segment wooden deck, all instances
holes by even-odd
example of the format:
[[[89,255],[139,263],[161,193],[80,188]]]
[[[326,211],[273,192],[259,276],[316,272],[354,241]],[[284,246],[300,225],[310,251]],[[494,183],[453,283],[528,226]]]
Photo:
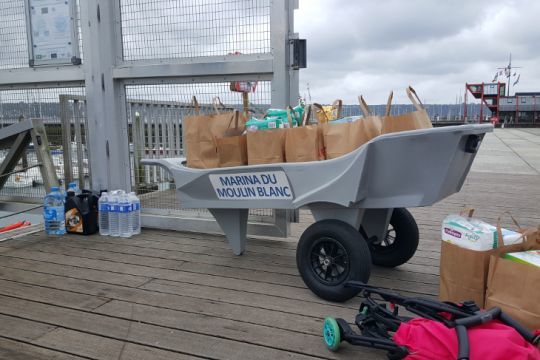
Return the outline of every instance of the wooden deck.
[[[297,272],[295,262],[295,246],[299,235],[311,222],[309,213],[302,212],[302,223],[294,225],[290,239],[249,239],[247,253],[240,257],[233,256],[222,236],[147,230],[139,236],[128,239],[94,236],[90,237],[68,236],[60,238],[47,237],[41,232],[0,243],[0,359],[177,359],[196,358],[219,359],[385,359],[385,352],[344,345],[336,355],[326,350],[321,338],[321,325],[323,317],[331,315],[353,320],[359,301],[355,299],[344,304],[333,304],[319,299],[306,289]],[[436,296],[438,291],[439,231],[444,216],[465,206],[475,206],[479,216],[493,222],[504,210],[509,210],[525,225],[540,224],[540,184],[538,175],[508,175],[489,173],[470,173],[462,192],[432,207],[412,210],[421,230],[421,245],[415,257],[408,263],[396,269],[375,268],[369,283],[410,293]]]
[[[371,359],[385,358],[384,352],[344,345],[336,355],[326,350],[321,339],[321,321],[327,314],[353,320],[359,299],[343,304],[333,304],[319,299],[306,289],[297,273],[295,262],[295,242],[300,233],[311,221],[309,214],[303,211],[301,224],[295,225],[290,239],[250,239],[246,255],[238,257],[233,256],[222,236],[149,230],[131,239],[67,236],[55,238],[39,233],[0,243],[0,359],[166,359],[204,358],[221,359],[306,359],[310,358]],[[461,192],[432,207],[412,210],[421,229],[421,246],[411,262],[396,269],[374,268],[370,283],[410,293],[436,296],[438,291],[439,225],[444,216],[465,206],[477,206],[479,216],[493,222],[503,210],[510,210],[525,225],[539,224],[540,186],[536,175],[506,175],[471,173]]]

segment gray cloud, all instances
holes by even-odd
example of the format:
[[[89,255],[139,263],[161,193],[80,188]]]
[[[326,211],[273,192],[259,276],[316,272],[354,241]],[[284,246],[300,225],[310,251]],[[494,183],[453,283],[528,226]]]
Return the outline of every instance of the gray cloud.
[[[523,66],[518,91],[538,91],[540,49],[537,45],[540,29],[537,25],[540,3],[531,0],[505,1],[476,1],[384,0],[380,1],[300,0],[300,9],[295,13],[296,31],[308,40],[308,68],[301,72],[301,91],[303,95],[309,82],[313,99],[322,102],[329,102],[338,97],[354,104],[357,95],[362,92],[374,103],[383,103],[390,89],[399,90],[395,101],[406,102],[403,90],[408,84],[413,84],[423,98],[431,102],[453,103],[457,94],[463,91],[465,82],[490,82],[497,68],[507,65],[509,52],[513,53],[513,64]]]

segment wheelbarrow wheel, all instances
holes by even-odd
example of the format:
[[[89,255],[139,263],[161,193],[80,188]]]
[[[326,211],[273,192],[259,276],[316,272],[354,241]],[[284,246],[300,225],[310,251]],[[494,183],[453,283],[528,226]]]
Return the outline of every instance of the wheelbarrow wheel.
[[[419,234],[418,227],[414,218],[410,212],[404,208],[395,208],[392,214],[386,238],[378,243],[369,243],[373,264],[386,267],[395,267],[403,264],[410,260],[415,253],[417,249],[419,241]]]
[[[369,248],[363,236],[352,226],[342,221],[330,219],[317,222],[306,229],[299,241],[296,254],[297,267],[304,282],[316,295],[326,300],[341,302],[352,298],[359,293],[360,289],[344,287],[345,283],[352,280],[367,282],[369,278],[371,269],[371,257]]]

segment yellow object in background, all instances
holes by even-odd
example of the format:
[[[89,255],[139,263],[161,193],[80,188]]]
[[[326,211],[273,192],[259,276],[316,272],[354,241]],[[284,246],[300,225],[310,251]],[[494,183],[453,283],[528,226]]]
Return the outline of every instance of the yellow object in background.
[[[334,101],[332,105],[327,105],[323,106],[318,104],[313,104],[315,107],[315,116],[319,124],[324,124],[330,121],[335,120],[341,118],[342,114],[342,100],[339,99]]]

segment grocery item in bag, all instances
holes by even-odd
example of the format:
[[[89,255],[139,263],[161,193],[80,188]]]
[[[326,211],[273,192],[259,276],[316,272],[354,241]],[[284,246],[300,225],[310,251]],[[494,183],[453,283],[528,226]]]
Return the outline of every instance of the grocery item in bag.
[[[229,167],[247,165],[247,139],[245,134],[244,136],[244,125],[239,122],[242,117],[238,111],[235,111],[234,117],[230,122],[228,128],[221,137],[216,136],[215,139],[216,149],[218,157],[218,167]]]
[[[321,129],[318,125],[308,125],[311,119],[312,107],[308,106],[304,113],[301,126],[287,130],[285,138],[285,158],[286,162],[302,162],[324,160],[325,157]]]
[[[221,137],[227,130],[231,121],[235,117],[235,112],[222,112],[215,106],[215,114],[200,114],[198,102],[194,96],[193,98],[194,115],[185,117],[182,122],[187,166],[194,168],[213,168],[218,167],[218,157],[215,142],[215,137]],[[213,104],[219,101],[216,97]]]
[[[519,233],[525,235],[519,237],[519,242],[509,245],[504,245],[499,241],[496,242],[498,247],[490,250],[480,251],[470,249],[458,246],[448,241],[441,241],[440,278],[439,296],[440,300],[457,302],[467,300],[473,300],[478,304],[484,304],[486,291],[487,279],[490,261],[490,256],[507,252],[522,251],[538,248],[537,237],[528,235],[530,230],[521,228],[514,219]],[[499,238],[503,238],[502,229]],[[443,225],[443,233],[448,235],[444,230]],[[469,216],[472,217],[472,210]],[[497,223],[500,224],[500,217]],[[498,224],[497,228],[501,228]]]
[[[530,250],[528,251],[520,252],[516,252],[504,254],[504,258],[509,260],[524,264],[532,265],[540,268],[540,250]]]
[[[432,128],[432,124],[428,114],[418,96],[413,88],[410,85],[406,90],[408,96],[416,109],[416,111],[411,112],[394,116],[390,116],[389,111],[382,119],[382,134],[403,131],[415,130],[419,129]],[[387,108],[389,108],[389,104],[387,104]]]
[[[463,216],[456,214],[451,214],[444,219],[442,224],[441,235],[443,241],[446,241],[463,248],[478,251],[484,251],[493,249],[498,247],[500,239],[497,227],[475,218]],[[522,242],[522,234],[508,229],[500,228],[503,238],[503,245],[510,245]]]
[[[314,104],[316,107],[314,112],[317,120],[318,124],[324,124],[330,121],[338,119],[342,117],[342,100],[339,99],[334,101],[332,105],[327,105],[323,106],[319,104]]]

